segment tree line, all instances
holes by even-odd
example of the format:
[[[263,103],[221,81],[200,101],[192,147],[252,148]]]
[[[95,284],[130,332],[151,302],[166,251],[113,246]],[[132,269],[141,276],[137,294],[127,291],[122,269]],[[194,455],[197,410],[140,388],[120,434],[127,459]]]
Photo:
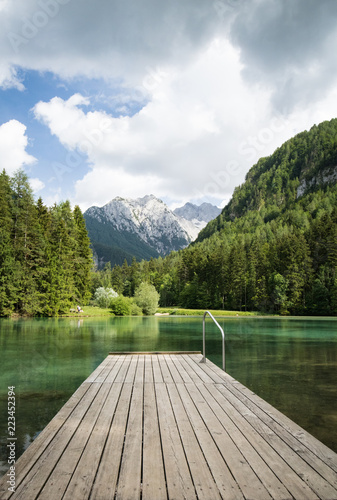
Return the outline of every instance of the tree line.
[[[36,316],[53,316],[66,312],[77,303],[86,304],[91,296],[91,273],[93,265],[90,243],[82,213],[78,205],[72,210],[68,201],[57,204],[50,208],[45,207],[40,197],[36,203],[26,174],[20,170],[11,178],[4,169],[0,175],[0,316],[9,316],[14,314]]]
[[[337,210],[335,206],[331,212],[327,212],[314,222],[306,232],[292,225],[261,224],[254,234],[246,233],[227,235],[225,238],[219,234],[179,252],[174,252],[167,257],[138,262],[134,259],[131,265],[115,266],[111,271],[108,265],[100,274],[111,274],[111,285],[120,293],[131,296],[139,283],[146,281],[154,285],[160,294],[160,305],[164,307],[174,307],[257,311],[274,313],[307,315],[337,315]]]

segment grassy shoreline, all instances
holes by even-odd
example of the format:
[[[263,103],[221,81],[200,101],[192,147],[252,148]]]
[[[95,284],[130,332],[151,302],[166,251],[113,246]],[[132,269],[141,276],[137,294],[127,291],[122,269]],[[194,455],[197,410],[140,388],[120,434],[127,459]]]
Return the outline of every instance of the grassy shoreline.
[[[158,313],[165,314],[169,313],[170,316],[202,316],[207,309],[186,309],[176,307],[178,308],[158,308]],[[260,312],[242,311],[215,310],[209,309],[209,311],[213,316],[242,317],[270,316],[270,314],[265,314]]]
[[[110,309],[105,309],[93,306],[83,306],[83,313],[71,312],[62,315],[59,317],[74,317],[78,318],[91,317],[114,317],[114,315]],[[177,307],[171,307],[167,308],[161,307],[157,309],[157,315],[182,316],[202,316],[206,309],[185,309]],[[248,317],[269,316],[271,315],[258,312],[237,311],[217,310],[210,310],[211,314],[218,317]]]
[[[74,317],[78,318],[91,317],[114,317],[114,315],[110,309],[108,308],[100,308],[96,306],[83,306],[83,312],[79,313],[71,311],[67,313],[61,315],[58,317]]]

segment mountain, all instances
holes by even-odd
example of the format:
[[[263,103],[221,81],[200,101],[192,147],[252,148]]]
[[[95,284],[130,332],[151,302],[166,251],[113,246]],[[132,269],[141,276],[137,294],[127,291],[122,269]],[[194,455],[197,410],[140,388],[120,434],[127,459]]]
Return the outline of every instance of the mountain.
[[[189,202],[182,207],[177,208],[173,211],[175,214],[185,219],[190,221],[200,230],[205,227],[208,222],[215,218],[221,213],[221,209],[209,203],[203,203],[199,206],[193,204]]]
[[[203,214],[212,213],[212,205],[204,207],[199,214],[190,220],[171,211],[164,202],[152,195],[148,195],[142,198],[132,199],[117,197],[102,207],[90,207],[84,214],[88,233],[92,243],[95,258],[98,265],[109,261],[113,264],[121,264],[126,258],[129,263],[134,255],[138,260],[165,255],[174,250],[180,250],[196,239],[200,229],[211,219],[200,220]],[[198,208],[190,203],[189,212],[197,214]]]
[[[262,158],[248,172],[244,183],[236,188],[230,201],[224,208],[221,214],[213,220],[200,232],[196,241],[200,242],[218,232],[230,227],[245,228],[245,232],[254,232],[261,219],[265,224],[274,220],[281,222],[287,221],[297,225],[299,221],[293,220],[295,212],[306,212],[309,219],[315,218],[316,212],[312,212],[313,198],[317,198],[314,193],[324,193],[330,189],[336,187],[337,175],[337,118],[314,126],[308,131],[302,132],[286,142],[270,156]]]
[[[244,183],[236,188],[230,201],[218,216],[207,224],[194,242],[180,252],[166,256],[164,260],[152,261],[151,268],[162,306],[191,308],[241,310],[300,315],[337,315],[337,118],[300,133],[286,142],[271,155],[260,159],[248,172]],[[133,275],[139,280],[146,279],[147,266],[130,269],[125,275],[130,290],[135,285]]]

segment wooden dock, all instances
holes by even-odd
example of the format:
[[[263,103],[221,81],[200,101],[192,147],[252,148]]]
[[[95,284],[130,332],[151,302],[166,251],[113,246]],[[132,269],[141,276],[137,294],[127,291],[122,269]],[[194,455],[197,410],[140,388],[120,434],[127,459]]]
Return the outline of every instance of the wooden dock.
[[[78,389],[65,405],[19,459],[16,465],[16,493],[9,493],[6,474],[0,482],[0,499],[95,500],[117,499],[168,500],[176,499],[239,500],[337,499],[337,455],[293,422],[209,361],[201,364],[201,353],[111,353]]]

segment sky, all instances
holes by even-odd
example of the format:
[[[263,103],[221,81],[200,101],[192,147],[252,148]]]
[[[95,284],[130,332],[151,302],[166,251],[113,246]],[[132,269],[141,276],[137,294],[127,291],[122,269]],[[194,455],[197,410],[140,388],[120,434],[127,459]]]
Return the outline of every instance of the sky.
[[[93,205],[102,206],[117,196],[132,198],[153,194],[174,208],[189,201],[198,204],[206,201],[222,207],[229,201],[235,187],[243,183],[247,172],[261,157],[269,155],[295,134],[337,116],[337,2],[332,0],[10,0],[0,0],[0,168],[12,175],[21,167],[27,174],[37,199],[40,195],[47,206],[69,199],[84,210]]]

